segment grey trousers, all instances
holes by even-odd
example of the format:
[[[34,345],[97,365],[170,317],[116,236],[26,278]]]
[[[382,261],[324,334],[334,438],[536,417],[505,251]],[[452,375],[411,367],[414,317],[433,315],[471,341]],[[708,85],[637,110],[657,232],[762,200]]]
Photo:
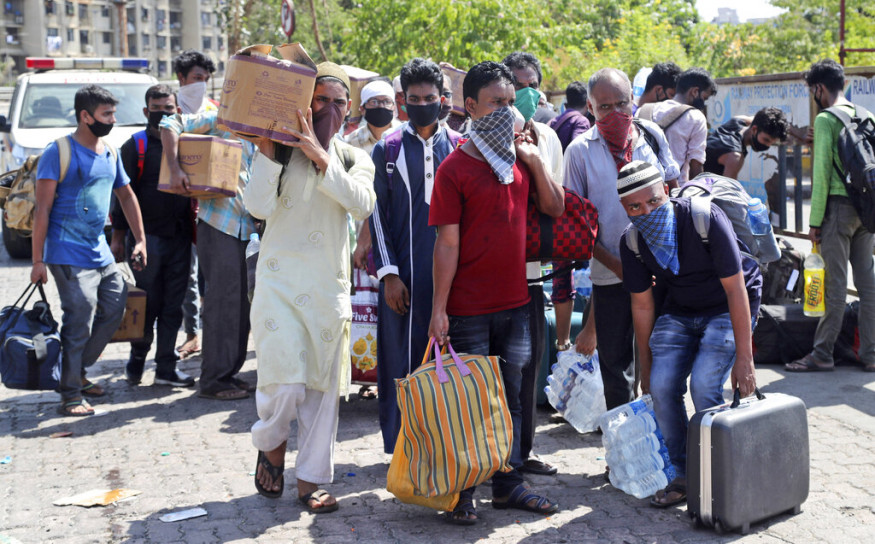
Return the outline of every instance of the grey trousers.
[[[822,227],[821,254],[824,260],[826,272],[825,313],[819,321],[814,340],[814,357],[823,363],[833,363],[833,349],[841,327],[846,305],[847,269],[850,262],[855,286],[860,298],[858,325],[860,338],[859,359],[865,364],[875,364],[875,263],[873,259],[873,243],[875,236],[863,227],[855,209],[846,197],[829,197],[826,214]]]
[[[211,394],[235,387],[232,380],[245,362],[250,325],[249,320],[250,306],[247,295],[247,280],[245,260],[245,249],[248,242],[224,233],[202,221],[198,225],[197,247],[199,262],[205,278],[205,288],[202,312],[203,331],[202,338],[202,358],[200,382],[200,392]]]
[[[58,290],[63,314],[61,332],[62,360],[61,379],[58,391],[64,401],[80,398],[83,379],[87,368],[94,364],[119,326],[124,314],[127,292],[127,287],[115,263],[104,267],[92,269],[82,268],[69,265],[48,265]]]
[[[189,271],[188,282],[182,307],[184,332],[188,335],[195,335],[200,329],[200,298],[198,282],[198,259],[196,247],[193,243],[191,246],[191,258]]]

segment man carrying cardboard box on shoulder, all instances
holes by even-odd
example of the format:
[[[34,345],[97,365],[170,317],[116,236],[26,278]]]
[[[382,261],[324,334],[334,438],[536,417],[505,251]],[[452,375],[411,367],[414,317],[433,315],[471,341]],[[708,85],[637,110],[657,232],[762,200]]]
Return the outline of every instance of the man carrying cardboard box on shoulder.
[[[245,249],[251,234],[255,232],[254,222],[243,202],[242,193],[248,183],[255,145],[242,141],[242,161],[236,195],[232,197],[199,200],[197,235],[197,251],[199,264],[203,271],[205,282],[202,316],[203,329],[201,374],[198,397],[219,400],[234,400],[247,398],[254,386],[236,377],[246,359],[249,330],[249,307],[245,257]],[[190,181],[179,164],[178,145],[181,133],[207,134],[237,141],[235,136],[217,128],[217,110],[211,110],[189,115],[175,115],[164,117],[160,124],[164,156],[169,166],[171,190],[182,195],[190,195]]]

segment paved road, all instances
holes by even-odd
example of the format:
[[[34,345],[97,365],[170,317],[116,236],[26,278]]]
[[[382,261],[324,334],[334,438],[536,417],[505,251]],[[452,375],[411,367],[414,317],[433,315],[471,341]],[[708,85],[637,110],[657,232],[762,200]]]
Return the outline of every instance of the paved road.
[[[564,424],[551,422],[549,411],[540,412],[536,451],[560,468],[559,476],[530,478],[535,489],[547,491],[563,508],[548,519],[530,513],[492,510],[485,489],[478,492],[481,522],[472,528],[449,526],[433,511],[398,503],[384,488],[389,458],[382,453],[376,402],[352,397],[341,405],[334,483],[327,487],[339,498],[341,509],[333,514],[315,516],[305,512],[294,499],[295,490],[287,485],[285,497],[275,502],[256,495],[251,479],[256,455],[247,432],[256,417],[253,399],[225,403],[200,399],[189,390],[144,386],[132,388],[122,380],[126,346],[110,345],[89,375],[107,387],[109,394],[95,404],[107,414],[85,419],[63,418],[56,413],[57,394],[0,390],[0,459],[10,455],[11,463],[0,465],[0,543],[85,542],[318,542],[431,543],[437,541],[517,543],[608,542],[743,542],[747,543],[872,542],[875,536],[875,376],[845,366],[832,373],[793,375],[771,366],[758,369],[758,380],[764,392],[782,392],[800,396],[808,406],[811,455],[811,492],[800,516],[782,516],[753,527],[750,535],[717,536],[711,531],[693,528],[684,508],[657,510],[612,488],[604,479],[603,451],[598,435],[580,435]],[[123,487],[143,491],[135,498],[106,507],[52,506],[54,500],[92,489]],[[27,263],[13,262],[0,249],[0,296],[4,305],[14,300],[26,284]],[[174,523],[159,522],[161,514],[194,507],[206,508],[208,516]],[[289,442],[286,482],[294,482],[294,436]],[[251,351],[242,377],[255,380],[255,354]],[[182,362],[181,369],[197,375],[199,359]],[[58,431],[72,431],[71,438],[49,438]],[[57,309],[54,285],[48,287]],[[142,383],[152,384],[151,369]]]

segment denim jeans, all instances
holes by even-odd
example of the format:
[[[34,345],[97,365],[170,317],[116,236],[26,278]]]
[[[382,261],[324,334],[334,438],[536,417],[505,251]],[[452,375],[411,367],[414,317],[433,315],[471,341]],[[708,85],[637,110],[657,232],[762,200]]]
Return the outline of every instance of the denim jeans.
[[[151,347],[155,332],[155,323],[157,319],[157,343],[155,356],[156,376],[160,378],[174,378],[177,358],[175,351],[175,344],[178,332],[183,319],[182,304],[188,282],[191,244],[186,237],[169,238],[146,234],[148,264],[142,271],[132,271],[138,288],[145,290],[147,296],[144,335],[143,341],[131,342],[131,357],[139,367],[132,370],[142,373],[146,356]],[[133,248],[133,236],[127,236],[128,256]]]
[[[81,397],[82,381],[85,377],[86,368],[94,364],[119,326],[124,314],[127,292],[127,287],[115,264],[111,263],[105,267],[90,269],[67,265],[47,265],[55,281],[61,302],[62,312],[61,342],[62,356],[61,380],[58,390],[64,402]]]
[[[513,470],[507,473],[497,472],[492,475],[493,497],[506,497],[514,487],[524,482],[521,473],[517,470],[522,464],[520,444],[522,413],[520,398],[522,371],[529,361],[531,356],[528,304],[518,308],[474,316],[449,316],[449,334],[453,347],[457,352],[500,357],[500,366],[506,399],[511,415],[513,430],[510,461]]]
[[[684,317],[667,314],[661,315],[656,321],[649,343],[653,355],[650,380],[650,391],[652,396],[654,412],[678,477],[686,477],[686,443],[688,419],[684,403],[684,396],[687,390],[686,380],[690,377],[690,391],[696,412],[724,403],[723,386],[730,374],[736,355],[734,335],[729,313],[725,313],[710,317]]]

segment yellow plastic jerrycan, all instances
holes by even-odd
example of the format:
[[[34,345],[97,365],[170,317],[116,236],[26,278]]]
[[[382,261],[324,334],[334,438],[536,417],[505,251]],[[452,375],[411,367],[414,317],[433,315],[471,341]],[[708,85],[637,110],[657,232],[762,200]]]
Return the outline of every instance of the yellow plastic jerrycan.
[[[819,253],[819,245],[814,243],[811,254],[806,257],[804,261],[804,302],[803,311],[806,316],[817,317],[823,316],[825,312],[825,301],[824,297],[825,285],[825,267],[824,262]]]

